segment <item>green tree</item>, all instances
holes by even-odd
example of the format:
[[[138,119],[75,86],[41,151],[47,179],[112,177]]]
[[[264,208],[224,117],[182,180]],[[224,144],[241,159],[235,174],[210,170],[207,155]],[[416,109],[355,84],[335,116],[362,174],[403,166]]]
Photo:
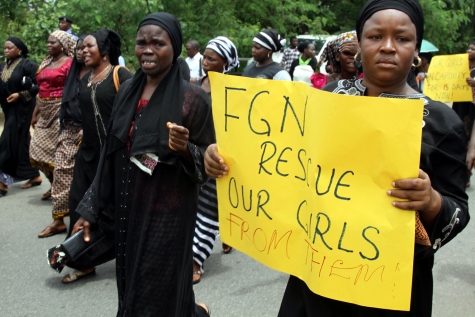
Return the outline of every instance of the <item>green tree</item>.
[[[189,0],[185,1],[169,0],[1,0],[0,5],[0,43],[12,35],[22,38],[29,47],[32,59],[39,63],[46,54],[46,41],[49,34],[58,28],[58,16],[67,15],[74,19],[73,31],[78,34],[86,33],[104,27],[117,31],[123,39],[123,54],[129,64],[135,62],[134,51],[136,27],[142,18],[149,12],[164,11],[174,14],[180,21],[182,25],[184,40],[197,39],[203,47],[212,38],[219,35],[228,36],[236,45],[241,57],[249,57],[251,53],[252,39],[262,28],[274,28],[284,36],[288,37],[296,34],[336,34],[354,29],[357,15],[365,0],[243,0],[239,1],[227,0]],[[425,38],[439,47],[441,54],[447,54],[464,52],[475,35],[475,2],[471,0],[420,0],[425,14]]]

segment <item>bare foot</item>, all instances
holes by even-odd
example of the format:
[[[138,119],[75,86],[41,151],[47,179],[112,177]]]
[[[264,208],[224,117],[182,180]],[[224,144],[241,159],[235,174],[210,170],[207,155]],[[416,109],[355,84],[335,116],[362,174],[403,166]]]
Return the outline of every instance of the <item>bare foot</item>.
[[[203,308],[208,315],[209,316],[211,315],[211,311],[210,310],[205,304],[201,303],[199,303],[195,304]]]

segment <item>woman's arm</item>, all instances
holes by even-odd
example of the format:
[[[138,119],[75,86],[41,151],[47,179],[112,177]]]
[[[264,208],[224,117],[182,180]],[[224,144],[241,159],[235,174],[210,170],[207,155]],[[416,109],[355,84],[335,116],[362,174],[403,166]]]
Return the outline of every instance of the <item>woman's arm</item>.
[[[36,104],[35,108],[32,115],[31,124],[31,125],[34,130],[38,121],[39,109],[39,108],[38,104]]]

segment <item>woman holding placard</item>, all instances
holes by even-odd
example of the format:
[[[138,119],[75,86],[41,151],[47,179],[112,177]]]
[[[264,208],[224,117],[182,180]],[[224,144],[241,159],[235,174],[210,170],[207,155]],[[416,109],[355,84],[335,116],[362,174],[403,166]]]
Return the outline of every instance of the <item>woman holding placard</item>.
[[[330,316],[431,316],[433,286],[432,269],[434,262],[434,253],[458,234],[468,224],[469,218],[464,178],[466,170],[464,162],[466,153],[464,143],[463,124],[446,105],[431,100],[408,85],[406,80],[412,64],[417,57],[423,37],[424,20],[422,10],[417,0],[388,1],[370,0],[364,5],[359,14],[356,27],[360,47],[358,51],[366,74],[363,79],[343,80],[329,84],[323,89],[335,93],[353,95],[389,98],[422,99],[424,103],[424,116],[422,126],[422,144],[419,177],[397,180],[388,185],[387,195],[394,198],[392,205],[403,211],[416,209],[415,254],[410,311],[394,311],[360,306],[323,297],[312,292],[303,281],[294,276],[290,276],[279,313],[279,317]],[[212,177],[221,177],[227,174],[228,168],[218,153],[215,145],[210,145],[205,155],[205,165],[208,175]]]
[[[475,40],[469,46],[467,51],[469,60],[470,73],[470,77],[466,79],[467,84],[472,88],[473,98],[472,102],[454,102],[453,109],[464,123],[464,131],[467,138],[468,143],[468,147],[466,159],[467,170],[466,179],[466,186],[470,188],[470,177],[472,173],[471,171],[475,164],[475,133],[473,130],[475,118],[475,48]]]

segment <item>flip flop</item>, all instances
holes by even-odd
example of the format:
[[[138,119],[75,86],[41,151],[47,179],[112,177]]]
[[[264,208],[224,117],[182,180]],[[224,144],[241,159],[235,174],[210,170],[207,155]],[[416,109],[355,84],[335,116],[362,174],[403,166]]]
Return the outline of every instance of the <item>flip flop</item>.
[[[42,183],[41,179],[40,181],[33,181],[33,179],[31,179],[29,180],[21,186],[21,189],[27,189],[32,187],[41,185]]]
[[[203,273],[201,270],[196,270],[198,271],[194,271],[193,274],[193,284],[198,284],[200,282],[201,278],[201,277]],[[194,279],[195,275],[199,277],[196,279]]]
[[[53,230],[52,227],[48,226],[43,231],[38,234],[38,238],[44,238],[52,236],[57,234],[64,233],[68,230],[67,229],[65,226],[63,229],[57,230]]]
[[[79,280],[85,277],[95,275],[95,273],[96,273],[95,268],[91,271],[86,273],[82,271],[78,270],[74,270],[74,271],[66,275],[62,278],[62,283],[68,284]]]

